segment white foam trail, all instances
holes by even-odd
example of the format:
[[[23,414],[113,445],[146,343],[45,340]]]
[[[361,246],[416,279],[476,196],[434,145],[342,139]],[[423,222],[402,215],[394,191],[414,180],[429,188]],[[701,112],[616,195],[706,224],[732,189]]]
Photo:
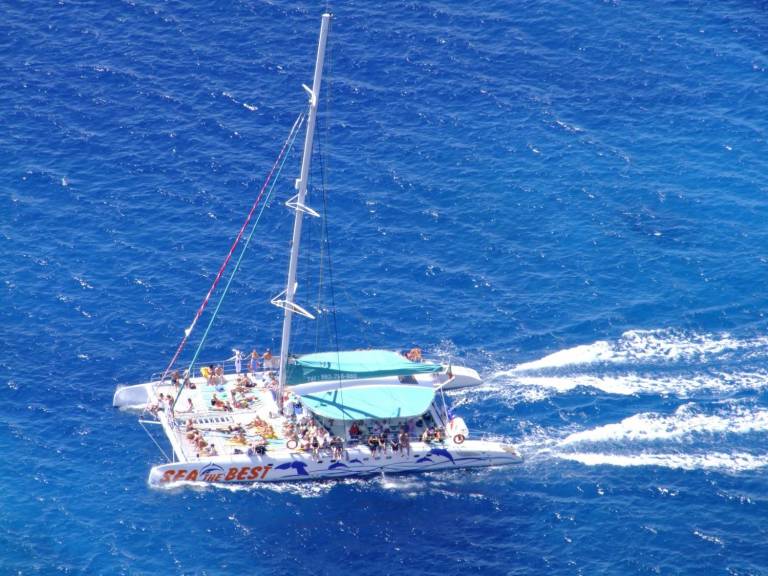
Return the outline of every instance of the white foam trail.
[[[334,487],[334,482],[282,482],[242,484],[211,483],[196,481],[178,481],[150,487],[158,490],[174,492],[178,492],[184,489],[190,489],[198,491],[206,491],[214,489],[219,489],[234,492],[265,490],[277,493],[288,493],[304,498],[313,498],[325,495]]]
[[[768,466],[768,454],[755,455],[748,453],[725,453],[718,452],[702,454],[649,453],[629,455],[598,453],[562,453],[557,455],[559,458],[578,462],[588,466],[608,465],[621,467],[654,466],[677,469],[692,470],[702,469],[711,470],[721,470],[735,472],[754,470]]]
[[[602,340],[586,345],[582,345],[552,353],[541,359],[521,364],[509,371],[510,374],[539,370],[600,363],[641,363],[676,362],[688,360],[700,361],[711,356],[739,350],[765,348],[768,354],[768,338],[764,337],[744,340],[736,339],[727,333],[719,334],[703,334],[666,330],[632,330],[625,332],[616,342]]]
[[[569,376],[515,376],[507,372],[494,374],[487,382],[491,390],[500,391],[500,384],[506,388],[505,393],[522,400],[537,401],[550,396],[553,390],[559,393],[567,392],[581,386],[594,388],[610,394],[625,395],[650,394],[673,395],[684,397],[705,391],[731,393],[741,390],[752,390],[768,387],[768,375],[764,372],[747,372],[703,374],[689,377],[663,376],[645,376],[636,374],[612,375],[599,376],[595,375],[577,374]]]
[[[615,348],[605,341],[598,341],[592,344],[576,346],[576,347],[559,351],[548,355],[538,360],[521,364],[508,371],[508,375],[524,371],[538,370],[544,368],[554,368],[582,364],[590,364],[602,362],[616,361],[616,353]]]
[[[768,410],[764,409],[751,410],[740,408],[719,414],[709,415],[694,412],[692,404],[680,406],[672,415],[662,415],[655,413],[643,413],[631,416],[618,423],[610,424],[596,428],[571,434],[559,442],[560,447],[579,443],[655,441],[680,440],[695,434],[743,434],[759,432],[768,432]]]

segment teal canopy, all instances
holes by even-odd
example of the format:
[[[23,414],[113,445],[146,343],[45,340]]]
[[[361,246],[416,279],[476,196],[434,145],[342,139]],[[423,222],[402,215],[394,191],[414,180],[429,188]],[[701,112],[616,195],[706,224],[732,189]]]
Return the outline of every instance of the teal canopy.
[[[307,409],[320,417],[337,420],[387,419],[416,417],[425,414],[433,400],[435,393],[433,388],[425,386],[399,385],[371,385],[369,386],[357,386],[301,395],[301,401]]]
[[[286,382],[291,385],[328,380],[342,380],[366,378],[385,376],[407,376],[411,375],[437,372],[442,370],[442,365],[429,363],[413,362],[396,352],[387,350],[358,350],[356,351],[328,352],[308,354],[292,359],[287,368],[287,377]]]

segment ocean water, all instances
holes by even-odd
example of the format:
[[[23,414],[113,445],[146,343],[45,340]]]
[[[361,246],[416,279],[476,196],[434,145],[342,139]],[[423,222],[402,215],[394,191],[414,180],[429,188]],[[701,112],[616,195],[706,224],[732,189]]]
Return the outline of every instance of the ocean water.
[[[320,257],[305,256],[300,263],[300,302],[326,311],[316,325],[297,323],[297,352],[336,337],[341,347],[418,345],[477,367],[486,380],[481,388],[452,394],[452,402],[471,427],[519,444],[526,461],[518,467],[300,485],[153,490],[145,482],[149,470],[162,456],[131,415],[110,407],[116,385],[143,381],[170,361],[306,98],[300,85],[311,81],[322,2],[73,1],[5,4],[0,21],[0,250],[3,267],[0,295],[0,574],[768,574],[768,321],[767,13],[762,2],[597,1],[331,2],[332,23],[310,204],[327,214],[334,292]],[[205,358],[224,358],[235,348],[279,348],[280,316],[268,301],[283,288],[291,221],[282,203],[291,195],[299,157],[292,153],[204,346]],[[318,252],[318,222],[305,229],[307,252]],[[199,326],[185,360],[199,342]]]

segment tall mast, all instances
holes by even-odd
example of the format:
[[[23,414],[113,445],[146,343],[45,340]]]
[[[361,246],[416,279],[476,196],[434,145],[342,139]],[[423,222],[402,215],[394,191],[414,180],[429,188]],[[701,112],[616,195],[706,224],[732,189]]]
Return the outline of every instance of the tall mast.
[[[272,300],[274,304],[284,309],[284,318],[282,330],[279,373],[279,389],[278,403],[282,407],[283,392],[286,381],[287,364],[290,345],[292,318],[294,312],[312,318],[311,314],[294,302],[296,287],[296,274],[303,215],[305,211],[314,216],[319,216],[316,212],[304,204],[307,188],[310,167],[314,133],[324,59],[325,48],[331,15],[327,13],[322,16],[320,33],[312,88],[302,85],[309,96],[309,106],[307,128],[303,152],[300,176],[294,185],[299,193],[286,203],[295,210],[295,215],[286,288],[283,293]]]

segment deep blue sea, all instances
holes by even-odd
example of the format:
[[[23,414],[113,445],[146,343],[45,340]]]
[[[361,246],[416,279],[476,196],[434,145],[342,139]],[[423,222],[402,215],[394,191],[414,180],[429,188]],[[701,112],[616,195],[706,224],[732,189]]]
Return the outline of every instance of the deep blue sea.
[[[311,351],[337,337],[340,348],[418,346],[477,368],[486,379],[482,388],[452,394],[452,403],[472,428],[518,444],[526,461],[517,467],[275,487],[149,489],[146,475],[162,456],[131,414],[110,406],[116,385],[142,382],[165,367],[213,280],[306,98],[300,85],[310,84],[323,2],[126,0],[5,3],[0,16],[0,257],[0,574],[197,574],[376,575],[768,574],[768,13],[763,2],[747,1],[335,1],[309,203],[327,216],[327,245],[318,219],[304,233],[309,254],[300,261],[299,302],[324,312],[317,323],[296,322],[296,352]],[[280,314],[268,301],[284,287],[292,215],[284,206],[298,172],[298,151],[293,150],[205,343],[204,358],[227,358],[233,348],[279,348]],[[183,355],[188,362],[210,317],[210,306]]]

